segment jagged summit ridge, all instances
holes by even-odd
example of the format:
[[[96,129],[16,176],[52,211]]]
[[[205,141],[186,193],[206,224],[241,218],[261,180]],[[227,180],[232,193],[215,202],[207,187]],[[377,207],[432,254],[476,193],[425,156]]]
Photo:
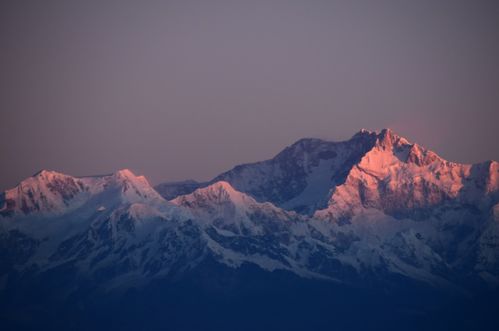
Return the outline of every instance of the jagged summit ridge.
[[[254,206],[267,204],[270,205],[269,203],[259,203],[253,198],[244,193],[238,191],[233,188],[230,183],[223,181],[219,181],[205,187],[200,188],[189,194],[178,197],[170,201],[177,205],[199,210],[202,209],[220,209],[220,207],[228,207],[232,209],[239,209],[240,211],[244,211]]]
[[[45,170],[41,170],[32,176],[24,180],[14,188],[4,192],[4,201],[3,206],[0,206],[0,212],[4,215],[19,213],[26,214],[34,212],[45,212],[61,210],[68,206],[72,200],[76,199],[82,195],[86,189],[85,184],[77,178],[53,171]]]
[[[3,197],[3,202],[0,206],[0,213],[5,216],[11,215],[29,215],[34,213],[49,214],[57,214],[64,213],[69,209],[78,208],[97,195],[108,193],[120,197],[120,201],[137,202],[149,199],[162,201],[163,199],[150,185],[145,177],[135,175],[130,169],[123,169],[109,175],[85,177],[75,177],[54,171],[42,170],[24,180],[16,187],[4,192]]]
[[[488,199],[488,194],[495,189],[486,191],[477,188],[481,186],[494,187],[497,191],[497,180],[494,176],[494,169],[483,164],[468,165],[449,162],[439,157],[436,153],[397,135],[389,130],[383,130],[377,137],[374,147],[365,154],[349,171],[344,183],[334,188],[326,209],[316,211],[315,216],[337,219],[352,217],[356,213],[369,208],[377,209],[391,215],[408,216],[427,208],[434,208],[454,203],[458,200],[462,203],[475,204]]]
[[[365,134],[352,137],[349,141],[333,142],[312,138],[302,139],[287,147],[273,158],[265,161],[240,165],[216,177],[211,182],[223,180],[229,182],[237,190],[245,193],[260,201],[269,201],[277,206],[307,214],[326,203],[331,188],[343,181],[349,168],[359,161],[366,152],[373,147],[375,140],[375,134]]]
[[[439,286],[499,281],[499,213],[499,170],[497,162],[491,161],[474,165],[463,165],[446,161],[430,151],[388,130],[377,132],[362,130],[347,141],[331,142],[319,139],[303,139],[289,146],[269,160],[237,166],[206,183],[182,182],[179,189],[167,188],[177,194],[167,202],[149,184],[145,178],[125,169],[106,176],[74,177],[50,171],[37,173],[0,197],[0,242],[26,242],[26,252],[8,251],[19,258],[2,270],[49,270],[65,264],[87,275],[108,275],[107,283],[143,281],[178,274],[207,260],[233,268],[249,262],[265,270],[286,270],[301,276],[363,283],[371,277],[379,280],[394,274]]]
[[[401,164],[409,164],[418,167],[429,167],[426,171],[433,171],[437,164],[452,164],[442,159],[435,153],[397,134],[392,129],[384,129],[380,131],[370,131],[363,128],[346,141],[335,142],[312,138],[301,139],[284,149],[273,158],[269,160],[253,163],[239,165],[206,183],[194,183],[176,185],[166,184],[158,186],[159,191],[165,192],[165,197],[174,198],[176,193],[181,194],[187,194],[200,187],[206,186],[219,181],[227,181],[237,190],[245,193],[259,201],[269,201],[277,206],[288,210],[292,210],[305,214],[311,214],[328,206],[335,191],[346,182],[349,174],[355,169],[362,169],[376,173],[383,173],[386,167],[391,167],[396,164],[400,164],[399,168],[405,171],[410,168]]]

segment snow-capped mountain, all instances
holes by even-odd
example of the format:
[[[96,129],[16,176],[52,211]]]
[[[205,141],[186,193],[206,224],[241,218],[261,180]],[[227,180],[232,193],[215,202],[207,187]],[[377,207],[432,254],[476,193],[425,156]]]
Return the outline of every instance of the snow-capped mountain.
[[[62,212],[72,203],[85,195],[86,188],[83,182],[70,176],[51,171],[43,170],[33,176],[22,181],[17,187],[4,192],[2,204],[0,211],[4,216],[11,215],[26,215],[32,213],[39,213]]]
[[[418,217],[418,213],[423,217],[429,209],[451,203],[463,205],[470,205],[483,211],[489,209],[493,203],[497,201],[497,194],[499,190],[499,164],[493,161],[472,165],[458,164],[444,160],[433,152],[418,145],[410,143],[404,138],[398,136],[389,130],[384,130],[377,136],[374,146],[350,170],[343,183],[335,187],[329,199],[327,209],[315,211],[317,217],[329,216],[335,218],[353,216],[359,209],[373,208],[397,217]]]
[[[350,168],[358,162],[366,152],[374,146],[377,134],[363,129],[346,142],[333,142],[310,138],[302,139],[288,147],[269,160],[254,163],[239,165],[207,182],[200,182],[192,181],[163,183],[156,186],[157,191],[167,199],[172,199],[180,195],[188,194],[199,188],[221,181],[227,181],[236,189],[250,195],[258,201],[263,202],[270,202],[283,209],[292,210],[305,214],[310,214],[319,207],[325,207],[330,196],[330,192],[333,187],[344,182]]]
[[[435,285],[450,286],[450,282],[443,277],[445,271],[450,271],[439,255],[419,237],[418,231],[425,231],[414,222],[410,221],[402,224],[397,220],[380,212],[372,211],[352,220],[352,224],[347,225],[312,218],[279,208],[268,202],[261,203],[244,193],[236,191],[229,183],[221,181],[199,189],[188,195],[178,197],[171,201],[176,205],[188,209],[201,224],[206,234],[207,244],[212,253],[223,263],[233,267],[238,267],[244,263],[256,264],[262,269],[272,271],[278,269],[290,271],[304,277],[313,277],[335,281],[360,282],[364,280],[364,272],[369,274],[376,269],[382,275],[390,272],[413,278]],[[401,258],[401,254],[415,257],[412,261]],[[435,267],[440,270],[441,274],[431,269]],[[370,218],[367,224],[362,218]]]
[[[225,180],[238,190],[249,194],[259,201],[269,201],[282,208],[308,214],[321,207],[326,206],[332,188],[344,182],[349,169],[359,161],[365,153],[371,149],[376,140],[376,134],[363,130],[346,142],[330,142],[317,139],[302,139],[285,149],[270,160],[255,163],[240,165],[216,177],[213,181]]]
[[[165,201],[152,187],[143,176],[137,177],[127,168],[110,175],[87,177],[74,177],[53,171],[43,170],[21,182],[18,186],[3,193],[0,203],[0,215],[18,217],[33,215],[37,217],[44,215],[48,216],[62,214],[82,206],[99,196],[105,195],[100,199],[108,203],[127,203],[150,201]]]
[[[5,259],[0,272],[4,285],[24,279],[42,277],[65,270],[75,277],[98,281],[101,288],[125,288],[163,278],[179,277],[208,261],[234,269],[250,264],[267,271],[282,270],[303,277],[351,284],[384,283],[394,275],[446,289],[492,286],[499,284],[499,168],[497,162],[491,161],[475,165],[463,165],[444,160],[436,154],[386,129],[378,133],[362,130],[345,142],[329,142],[317,139],[303,139],[288,147],[271,160],[238,166],[207,183],[185,182],[157,186],[163,197],[143,178],[126,169],[107,176],[74,177],[51,171],[41,171],[2,194],[0,201],[0,243]]]
[[[74,316],[84,316],[81,306],[90,311],[91,320],[127,320],[140,308],[143,316],[169,316],[168,323],[179,314],[189,321],[192,310],[184,307],[181,298],[194,303],[202,298],[207,305],[195,309],[196,315],[213,305],[213,314],[231,309],[234,298],[245,298],[263,285],[264,293],[276,289],[277,305],[288,311],[296,308],[286,298],[291,293],[299,293],[314,311],[334,303],[336,311],[349,302],[372,301],[377,306],[386,297],[399,303],[380,305],[393,310],[395,315],[410,319],[422,309],[432,315],[432,304],[443,300],[472,297],[487,292],[487,300],[473,305],[483,310],[498,304],[495,294],[499,288],[499,166],[495,160],[468,166],[446,161],[433,152],[386,129],[380,132],[360,131],[347,141],[331,142],[315,139],[303,139],[286,148],[270,160],[237,166],[206,183],[191,181],[160,184],[154,189],[144,177],[125,169],[106,176],[76,177],[45,170],[23,181],[16,187],[0,194],[0,301],[0,316],[29,309],[29,314],[45,306],[58,309],[68,316],[64,329]],[[242,307],[254,309],[263,303],[243,300]],[[140,320],[129,328],[136,329],[157,322]],[[157,314],[155,306],[165,302],[170,306]],[[54,320],[41,309],[40,320]],[[138,293],[143,293],[144,301],[140,305],[136,303]],[[395,310],[409,302],[408,312]],[[122,314],[123,304],[134,313]],[[118,303],[106,303],[115,297]]]
[[[51,171],[42,171],[23,181],[15,188],[5,192],[1,207],[0,230],[0,243],[9,261],[2,266],[7,273],[18,270],[39,274],[62,265],[70,266],[80,274],[92,274],[106,268],[124,263],[115,253],[144,240],[150,241],[153,234],[148,232],[154,228],[150,225],[161,220],[183,220],[183,214],[176,210],[175,206],[162,198],[149,184],[143,176],[135,176],[130,170],[124,169],[110,175],[89,177],[73,177]],[[167,222],[161,222],[162,229],[171,225]],[[127,256],[127,261],[133,257]],[[158,233],[162,233],[157,226]]]

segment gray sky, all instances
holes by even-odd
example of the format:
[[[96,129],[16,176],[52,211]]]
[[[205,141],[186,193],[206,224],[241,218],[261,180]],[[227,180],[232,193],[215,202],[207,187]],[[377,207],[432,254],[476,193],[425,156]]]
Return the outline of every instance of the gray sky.
[[[109,173],[121,168],[129,168],[148,177],[153,183],[190,178],[206,180],[236,164],[268,158],[301,137],[316,137],[334,140],[347,139],[361,128],[376,129],[390,127],[403,136],[431,148],[447,159],[467,163],[499,158],[499,1],[421,0],[376,1],[280,0],[75,1],[46,1],[1,0],[0,7],[0,189],[8,188],[42,168],[78,175]]]

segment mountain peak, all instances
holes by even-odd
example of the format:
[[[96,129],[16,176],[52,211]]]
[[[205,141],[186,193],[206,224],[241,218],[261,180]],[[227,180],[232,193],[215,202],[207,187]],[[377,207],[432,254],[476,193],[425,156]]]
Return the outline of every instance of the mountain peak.
[[[152,187],[148,181],[144,176],[138,176],[133,173],[130,169],[125,168],[118,171],[109,177],[114,183],[114,185],[120,189],[122,193],[122,197],[124,201],[131,203],[136,202],[141,202],[145,200],[155,201],[165,201]]]
[[[152,188],[144,176],[136,176],[130,169],[123,169],[109,175],[82,177],[75,177],[44,169],[25,179],[16,187],[4,192],[4,203],[0,205],[0,215],[25,214],[50,214],[68,211],[80,206],[88,201],[92,196],[103,194],[109,197],[119,198],[122,203],[130,203],[148,201],[155,201],[164,202],[163,198]]]
[[[32,176],[25,179],[17,186],[4,192],[5,200],[7,202],[4,206],[0,206],[0,215],[9,215],[17,213],[24,214],[29,214],[33,212],[55,212],[63,210],[70,202],[84,192],[85,188],[84,184],[78,179],[68,175],[48,170],[41,170]]]
[[[192,193],[178,197],[171,201],[175,204],[182,205],[190,205],[194,203],[209,204],[217,204],[229,202],[236,205],[242,205],[255,203],[254,199],[244,193],[240,192],[235,189],[226,181],[221,180],[203,188],[199,188]]]
[[[121,181],[132,182],[145,186],[150,186],[150,184],[146,178],[147,177],[141,176],[137,176],[129,169],[126,168],[124,169],[119,170],[112,175],[115,178]]]
[[[397,137],[397,135],[389,128],[385,128],[381,130],[378,136],[379,136],[380,140],[391,140]]]
[[[236,190],[231,186],[229,182],[225,181],[221,180],[223,181],[219,181],[209,186],[210,187],[213,189],[217,189],[222,190],[229,192],[236,192]]]
[[[222,180],[214,183],[206,187],[198,189],[194,192],[196,192],[203,195],[220,200],[227,200],[238,201],[242,200],[242,196],[246,196],[245,194],[234,189],[232,185],[226,181]]]
[[[34,177],[47,174],[51,173],[55,172],[54,171],[46,169],[42,169],[36,172],[36,173],[31,176]]]
[[[426,166],[438,160],[443,161],[436,153],[418,144],[409,142],[407,139],[397,134],[392,130],[388,128],[384,128],[377,136],[376,146],[382,150],[389,150],[403,162],[415,164],[419,166]]]
[[[385,128],[380,131],[373,131],[366,129],[362,129],[355,134],[350,140],[363,139],[368,139],[374,143],[373,147],[377,145],[382,147],[389,148],[393,146],[409,145],[410,144],[408,140],[397,134],[393,130],[389,128]]]
[[[32,175],[31,177],[35,178],[52,179],[56,177],[68,177],[68,175],[56,171],[45,169],[41,169],[41,170]]]
[[[124,168],[119,170],[114,173],[115,176],[125,178],[133,178],[137,176],[129,169],[128,168]]]
[[[363,128],[360,130],[352,136],[352,139],[360,137],[370,136],[372,135],[376,135],[378,134],[374,131],[369,130],[364,128]]]
[[[386,128],[381,130],[381,132],[377,135],[378,139],[377,144],[382,147],[388,148],[394,146],[399,147],[405,145],[410,145],[410,142],[406,139],[402,137],[397,134],[392,130],[390,128]]]
[[[394,131],[390,128],[383,128],[380,133],[380,134],[389,135],[395,135]]]

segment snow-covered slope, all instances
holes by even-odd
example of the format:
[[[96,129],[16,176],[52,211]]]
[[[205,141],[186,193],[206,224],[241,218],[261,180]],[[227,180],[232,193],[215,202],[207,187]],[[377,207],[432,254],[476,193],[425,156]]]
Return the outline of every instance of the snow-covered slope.
[[[100,281],[103,287],[114,287],[133,282],[138,283],[169,272],[174,264],[181,258],[183,264],[189,265],[188,252],[202,252],[205,246],[197,243],[201,238],[197,227],[188,220],[188,214],[162,198],[149,184],[143,176],[136,176],[129,170],[125,169],[109,175],[77,178],[54,172],[42,171],[24,181],[17,187],[4,193],[6,200],[0,218],[0,246],[9,260],[3,264],[0,273],[12,273],[16,270],[36,276],[64,266],[81,277],[91,279],[104,272],[109,275]],[[186,231],[189,235],[178,235]]]
[[[204,231],[208,247],[219,261],[230,266],[237,267],[244,263],[253,263],[266,270],[272,271],[278,269],[291,271],[303,277],[315,277],[346,282],[361,282],[376,269],[379,277],[392,273],[398,274],[439,286],[451,287],[451,283],[443,276],[451,270],[440,255],[433,248],[429,246],[418,231],[426,231],[423,227],[412,221],[403,223],[378,211],[369,211],[357,216],[349,225],[312,219],[294,212],[281,209],[268,202],[261,203],[241,192],[236,191],[229,183],[221,181],[197,190],[190,194],[176,198],[172,202],[182,208],[186,208],[199,220]]]
[[[306,214],[310,213],[327,202],[331,188],[343,182],[350,168],[359,161],[364,154],[373,147],[376,137],[374,133],[362,130],[346,142],[330,142],[317,139],[302,139],[285,149],[273,158],[266,161],[236,166],[235,168],[216,177],[213,182],[223,180],[229,182],[235,188],[252,196],[259,201],[269,201],[280,207],[290,210],[294,210]]]
[[[63,212],[71,204],[88,196],[86,193],[88,189],[82,181],[76,178],[52,171],[43,170],[23,181],[16,187],[6,191],[0,204],[0,211],[1,215],[14,215],[36,213]]]
[[[181,196],[171,201],[175,204],[190,211],[198,221],[205,234],[207,246],[217,261],[233,267],[238,267],[244,263],[253,263],[268,271],[279,269],[288,270],[304,276],[308,276],[314,273],[295,260],[294,252],[297,241],[295,234],[298,228],[301,236],[307,227],[305,218],[293,212],[283,210],[268,202],[261,203],[244,193],[236,191],[228,182],[220,181],[203,188],[198,189],[189,195]]]
[[[223,220],[226,222],[230,222],[235,225],[244,225],[237,222],[249,220],[254,213],[266,214],[265,216],[274,219],[285,219],[296,216],[294,213],[288,212],[276,207],[272,204],[268,202],[260,203],[253,198],[241,192],[235,190],[228,182],[220,181],[203,188],[198,189],[190,194],[171,200],[172,203],[187,209],[192,212],[195,217],[204,222],[211,222],[217,220]],[[253,232],[248,227],[247,231]],[[256,222],[260,221],[255,217]]]
[[[318,139],[303,139],[288,147],[270,160],[237,166],[206,183],[193,182],[160,184],[156,187],[169,199],[179,195],[192,193],[196,189],[221,181],[226,181],[239,191],[247,194],[261,202],[270,202],[283,209],[293,210],[306,215],[314,214],[319,217],[349,217],[360,208],[370,207],[379,209],[398,217],[410,213],[424,212],[426,208],[436,206],[450,200],[468,204],[477,204],[486,209],[498,198],[498,162],[490,161],[474,165],[459,164],[442,159],[437,154],[394,133],[389,128],[379,132],[362,130],[345,142],[330,142]]]
[[[100,195],[107,195],[108,199],[102,196],[100,200],[109,200],[111,197],[114,203],[128,203],[148,201],[165,201],[150,185],[144,176],[136,176],[127,168],[110,175],[89,177],[74,177],[53,171],[43,170],[21,182],[18,186],[5,192],[0,203],[0,215],[5,216],[19,217],[32,215],[39,216],[44,215],[48,216],[62,214],[82,206]]]
[[[168,202],[143,178],[126,169],[107,176],[74,177],[50,171],[42,171],[2,195],[0,199],[0,247],[6,262],[1,265],[0,277],[27,273],[33,277],[65,267],[106,287],[125,286],[163,277],[180,277],[182,273],[207,260],[233,268],[249,263],[269,271],[284,270],[303,276],[360,284],[386,282],[395,275],[446,288],[479,286],[499,284],[499,165],[494,160],[470,166],[446,161],[434,153],[388,130],[373,132],[362,130],[346,142],[328,142],[317,139],[303,139],[288,147],[271,160],[238,166],[207,183],[187,182],[163,185],[163,196],[175,197]]]
[[[243,192],[250,205],[260,202],[269,201],[279,208],[296,210],[304,215],[306,226],[301,227],[290,221],[287,227],[288,238],[295,238],[297,226],[303,237],[300,245],[289,247],[286,257],[295,267],[338,279],[338,274],[345,273],[352,279],[375,270],[377,274],[394,273],[440,285],[466,282],[476,278],[490,282],[499,281],[499,272],[482,271],[478,274],[470,270],[499,270],[497,254],[494,247],[498,247],[497,224],[494,220],[494,207],[499,201],[499,171],[497,162],[490,161],[474,165],[459,164],[444,160],[435,153],[396,134],[388,129],[379,132],[361,131],[345,142],[336,143],[313,139],[301,140],[286,149],[271,160],[238,166],[214,179],[227,181],[222,187]],[[195,211],[201,219],[216,219],[219,224],[238,218],[235,212],[241,208],[234,208],[222,198],[213,207],[212,191],[220,187],[216,185],[173,200]],[[239,192],[233,201],[242,199]]]
[[[316,218],[330,217],[337,219],[350,217],[361,209],[370,208],[381,210],[387,214],[397,217],[424,217],[430,209],[450,203],[471,205],[484,211],[490,208],[492,203],[496,200],[499,186],[498,163],[493,161],[474,165],[458,164],[444,160],[433,152],[410,142],[387,129],[377,135],[374,147],[363,156],[360,161],[351,168],[344,183],[335,187],[329,200],[328,207],[315,213]]]

